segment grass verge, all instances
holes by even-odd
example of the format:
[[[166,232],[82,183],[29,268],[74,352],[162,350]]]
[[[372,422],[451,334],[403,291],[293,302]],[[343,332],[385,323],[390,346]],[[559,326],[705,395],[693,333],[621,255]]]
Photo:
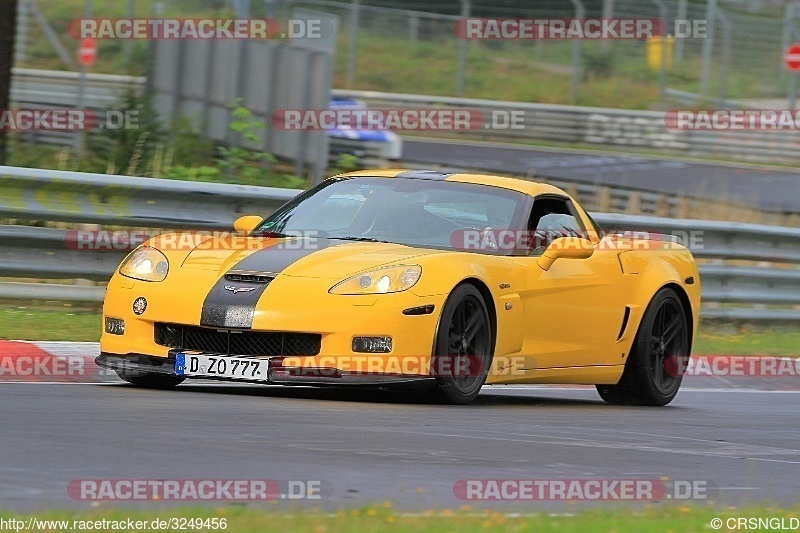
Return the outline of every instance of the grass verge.
[[[101,329],[101,315],[98,310],[70,306],[66,305],[61,307],[47,306],[37,306],[33,304],[21,305],[5,304],[0,304],[0,339],[11,339],[45,341],[98,341]]]
[[[412,514],[397,513],[387,505],[340,511],[329,514],[314,512],[281,513],[276,511],[245,507],[203,508],[182,508],[170,510],[149,511],[139,510],[45,511],[32,517],[40,521],[38,532],[61,531],[56,522],[47,525],[47,521],[64,521],[73,529],[80,529],[81,521],[141,521],[150,523],[154,520],[225,518],[226,533],[280,531],[355,532],[361,533],[383,531],[411,532],[415,533],[460,531],[505,531],[572,532],[599,531],[620,533],[646,531],[653,532],[679,531],[683,532],[730,531],[726,525],[730,519],[751,518],[772,520],[773,528],[797,526],[797,512],[792,510],[762,505],[719,509],[708,507],[673,505],[630,508],[599,508],[570,513],[525,512],[516,514],[491,511],[472,511],[467,507],[457,511],[430,511]],[[716,528],[711,524],[715,520],[721,520],[722,528]],[[26,520],[32,516],[15,515],[16,520]],[[0,512],[0,517],[8,519],[13,516]],[[100,527],[95,530],[112,530]]]
[[[783,328],[774,327],[763,329],[748,327],[737,329],[718,326],[712,326],[704,328],[701,326],[695,345],[694,352],[698,354],[729,355],[764,355],[794,357],[800,356],[800,330],[787,327]]]
[[[0,305],[0,339],[12,339],[46,341],[52,340],[73,341],[98,341],[101,329],[101,314],[96,308],[65,306],[37,306],[32,304],[20,305],[4,303]],[[693,353],[715,355],[763,355],[797,357],[800,349],[800,330],[788,327],[784,328],[773,327],[760,329],[751,327],[736,328],[716,325],[701,326]]]

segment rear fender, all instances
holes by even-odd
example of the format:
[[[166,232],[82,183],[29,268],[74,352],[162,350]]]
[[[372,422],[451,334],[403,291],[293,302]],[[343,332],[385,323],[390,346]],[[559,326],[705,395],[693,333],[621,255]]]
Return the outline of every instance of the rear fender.
[[[683,246],[673,244],[669,250],[636,250],[619,252],[620,265],[625,276],[628,281],[630,316],[624,332],[618,342],[624,346],[629,355],[636,334],[648,305],[657,292],[668,285],[679,293],[689,318],[693,345],[694,334],[697,330],[700,304],[700,283],[699,274],[692,254]]]

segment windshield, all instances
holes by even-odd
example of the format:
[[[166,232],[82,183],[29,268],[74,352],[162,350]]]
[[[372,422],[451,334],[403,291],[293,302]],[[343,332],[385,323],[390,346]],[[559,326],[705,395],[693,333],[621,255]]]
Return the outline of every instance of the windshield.
[[[357,177],[328,180],[295,198],[264,221],[252,234],[293,235],[308,235],[321,238],[389,242],[411,246],[447,249],[462,249],[458,242],[466,231],[473,230],[480,232],[524,227],[524,213],[528,197],[521,193],[501,188],[474,184],[420,179]],[[481,253],[510,254],[511,250],[482,249]]]

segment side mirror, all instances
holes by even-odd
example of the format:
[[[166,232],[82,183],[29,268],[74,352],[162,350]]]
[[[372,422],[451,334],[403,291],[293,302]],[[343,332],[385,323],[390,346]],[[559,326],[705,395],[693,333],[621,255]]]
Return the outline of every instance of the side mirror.
[[[562,258],[569,259],[583,259],[591,257],[594,251],[594,246],[592,242],[586,239],[578,237],[563,237],[553,240],[536,263],[545,271],[549,270],[554,262],[558,259]]]
[[[235,220],[234,225],[234,229],[238,232],[248,234],[254,229],[263,221],[263,217],[252,215],[247,215],[239,218]]]

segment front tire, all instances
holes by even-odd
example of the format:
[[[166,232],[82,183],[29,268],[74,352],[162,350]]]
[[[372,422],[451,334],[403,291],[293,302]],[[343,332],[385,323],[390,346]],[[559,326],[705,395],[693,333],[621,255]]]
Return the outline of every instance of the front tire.
[[[483,297],[478,289],[469,283],[457,286],[448,298],[441,315],[434,345],[433,370],[436,381],[436,395],[438,400],[454,404],[469,404],[477,397],[486,379],[493,355],[493,338],[489,313]]]
[[[596,385],[598,392],[603,400],[610,404],[660,406],[666,405],[674,399],[681,385],[683,373],[688,364],[690,340],[688,320],[684,308],[676,291],[670,288],[664,288],[657,293],[649,304],[639,327],[620,382],[615,385]]]
[[[175,387],[183,382],[186,378],[157,373],[132,371],[128,370],[116,370],[117,375],[123,380],[138,387],[152,389],[170,389]]]

